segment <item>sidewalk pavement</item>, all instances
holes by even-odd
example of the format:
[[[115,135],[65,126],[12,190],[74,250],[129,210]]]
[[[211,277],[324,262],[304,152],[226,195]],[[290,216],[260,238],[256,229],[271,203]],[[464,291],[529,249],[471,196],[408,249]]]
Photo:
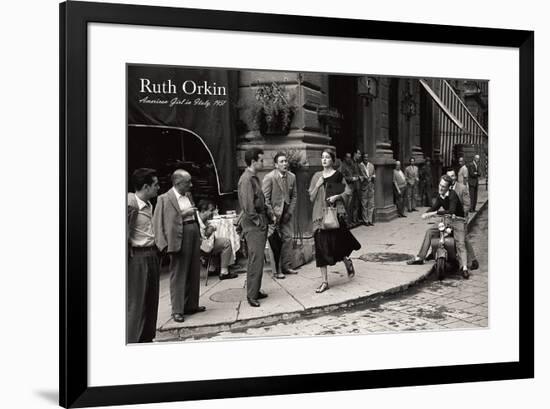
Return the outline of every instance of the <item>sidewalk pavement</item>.
[[[321,283],[320,272],[313,261],[299,268],[297,275],[288,275],[282,280],[275,279],[264,270],[261,289],[268,294],[268,298],[261,300],[261,307],[250,307],[246,300],[246,271],[239,274],[238,278],[220,281],[218,277],[209,277],[207,287],[201,278],[200,305],[207,307],[205,312],[185,316],[185,322],[177,323],[172,320],[171,314],[168,273],[161,276],[157,337],[156,341],[167,341],[277,322],[336,310],[366,303],[389,294],[399,293],[428,277],[433,261],[422,265],[406,265],[405,261],[416,255],[429,223],[436,223],[438,219],[422,220],[421,215],[427,208],[418,208],[418,212],[406,213],[407,217],[368,227],[356,227],[352,231],[363,247],[352,254],[356,275],[352,280],[348,279],[344,263],[338,263],[329,269],[329,281],[330,289],[318,295],[315,290]],[[487,204],[488,194],[485,186],[479,186],[477,211]],[[477,212],[470,216],[469,224],[475,219]]]

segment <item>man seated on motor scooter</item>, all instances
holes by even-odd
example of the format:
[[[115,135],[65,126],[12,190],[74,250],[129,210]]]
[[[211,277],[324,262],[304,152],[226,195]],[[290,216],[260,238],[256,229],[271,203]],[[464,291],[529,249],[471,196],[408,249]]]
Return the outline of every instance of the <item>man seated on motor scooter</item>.
[[[438,195],[432,207],[425,213],[421,217],[425,219],[439,215],[450,215],[461,219],[453,219],[453,225],[454,237],[460,265],[462,272],[462,276],[466,279],[470,277],[467,264],[467,256],[464,238],[465,238],[465,216],[463,206],[458,196],[455,191],[450,189],[453,182],[451,178],[447,175],[443,175],[440,179],[438,190]],[[439,232],[436,226],[427,230],[422,244],[419,253],[414,259],[407,261],[407,264],[423,264],[431,245],[432,238],[439,237]]]

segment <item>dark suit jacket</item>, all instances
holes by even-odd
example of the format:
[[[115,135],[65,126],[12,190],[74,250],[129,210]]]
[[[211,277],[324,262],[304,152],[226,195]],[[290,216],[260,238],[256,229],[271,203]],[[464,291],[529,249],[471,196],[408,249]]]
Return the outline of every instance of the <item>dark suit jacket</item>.
[[[478,179],[480,175],[480,166],[478,163],[477,167],[477,171],[473,162],[472,162],[467,166],[468,170],[468,184],[472,187],[476,187],[478,184]]]
[[[437,211],[437,215],[455,215],[461,217],[465,217],[464,209],[462,203],[459,198],[457,194],[454,190],[449,190],[448,195],[443,200],[440,195],[438,195],[432,207],[427,211],[430,212]],[[443,210],[439,209],[443,208]]]
[[[268,218],[264,195],[258,177],[247,169],[245,169],[240,178],[238,184],[238,198],[241,209],[241,213],[238,220],[238,224],[243,232],[253,231],[258,229],[265,231],[267,227]]]
[[[285,201],[285,197],[283,187],[283,179],[281,176],[279,171],[275,169],[264,176],[262,184],[262,189],[265,199],[265,203],[268,208],[268,212],[271,211],[279,220],[283,213]],[[294,174],[290,172],[287,172],[287,179],[289,198],[288,208],[287,213],[293,215],[296,205],[297,199],[296,178]]]
[[[168,192],[159,196],[157,202],[153,217],[153,226],[155,234],[155,243],[160,251],[166,250],[168,252],[179,252],[183,238],[183,223],[179,206],[176,196],[171,188]]]

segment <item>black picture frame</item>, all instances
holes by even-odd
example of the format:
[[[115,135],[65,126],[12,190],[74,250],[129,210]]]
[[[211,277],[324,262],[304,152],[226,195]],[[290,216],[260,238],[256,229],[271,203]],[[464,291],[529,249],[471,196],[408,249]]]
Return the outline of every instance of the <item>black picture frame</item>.
[[[67,407],[82,407],[283,394],[482,381],[530,378],[534,377],[534,84],[534,31],[452,26],[251,13],[69,1],[60,5],[60,281],[60,405]],[[437,367],[431,367],[285,376],[93,387],[88,387],[87,253],[88,179],[87,162],[87,25],[94,22],[148,26],[196,28],[204,29],[390,40],[431,43],[439,43],[509,47],[519,50],[519,73],[520,95],[519,120],[520,218],[519,222],[520,248],[519,300],[520,304],[519,361]]]

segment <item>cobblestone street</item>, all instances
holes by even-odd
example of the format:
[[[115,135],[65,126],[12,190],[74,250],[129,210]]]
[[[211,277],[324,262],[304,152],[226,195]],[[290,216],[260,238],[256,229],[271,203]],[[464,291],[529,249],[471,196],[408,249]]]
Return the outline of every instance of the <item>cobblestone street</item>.
[[[487,255],[488,239],[488,207],[486,207],[471,227],[470,235],[480,266],[478,270],[473,271],[469,280],[463,280],[459,275],[451,276],[440,282],[431,278],[418,286],[398,295],[392,296],[361,306],[320,316],[232,331],[226,331],[211,335],[187,338],[187,340],[246,337],[263,336],[302,336],[344,334],[360,334],[395,331],[438,330],[462,328],[488,327],[488,259]],[[420,244],[421,237],[417,240]]]

